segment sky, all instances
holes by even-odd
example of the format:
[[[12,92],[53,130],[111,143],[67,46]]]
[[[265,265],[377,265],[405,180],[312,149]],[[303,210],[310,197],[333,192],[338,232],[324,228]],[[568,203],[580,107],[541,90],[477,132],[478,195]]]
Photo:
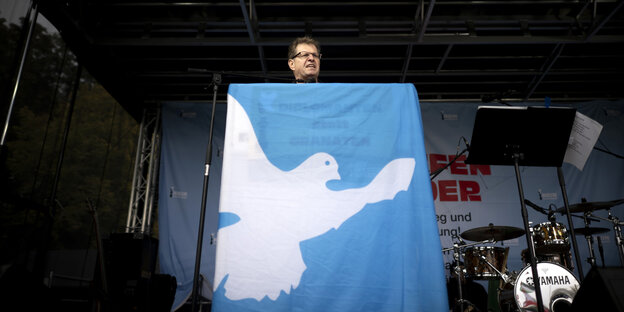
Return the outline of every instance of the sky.
[[[32,2],[28,0],[0,0],[0,17],[6,19],[9,23],[20,24],[20,18],[25,16]],[[42,15],[38,13],[37,21],[39,24],[47,28],[49,33],[58,32],[46,18]]]

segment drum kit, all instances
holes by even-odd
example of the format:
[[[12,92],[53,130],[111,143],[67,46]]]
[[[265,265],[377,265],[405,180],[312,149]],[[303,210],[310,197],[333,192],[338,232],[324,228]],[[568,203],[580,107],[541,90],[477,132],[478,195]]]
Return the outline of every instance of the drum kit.
[[[454,262],[461,265],[455,265],[452,274],[457,277],[459,296],[455,301],[456,306],[460,307],[459,311],[466,311],[463,306],[472,306],[470,302],[462,298],[462,279],[469,278],[476,280],[499,281],[497,297],[500,310],[504,312],[515,311],[536,311],[537,301],[531,265],[529,248],[524,249],[521,254],[524,267],[519,273],[507,271],[508,248],[488,245],[520,237],[527,233],[524,229],[508,226],[495,226],[489,223],[489,226],[475,228],[462,232],[457,238],[460,242],[442,251],[453,251]],[[580,282],[573,274],[574,268],[568,232],[565,225],[556,221],[553,212],[565,214],[561,208],[556,210],[549,209],[549,221],[529,226],[529,233],[533,246],[540,283],[540,289],[544,310],[553,312],[568,311],[580,286]],[[611,214],[610,207],[624,203],[624,199],[606,202],[583,202],[569,207],[570,213],[583,213],[582,216],[572,215],[584,219],[585,227],[572,229],[575,235],[585,237],[588,245],[589,255],[587,262],[592,266],[596,265],[593,247],[593,235],[609,232],[609,228],[590,227],[590,222],[603,220],[612,223],[621,262],[624,266],[624,241],[620,227],[624,224]],[[608,210],[608,218],[599,217],[592,213],[597,210]],[[601,241],[598,235],[599,250],[604,267],[604,256]],[[545,210],[527,201],[533,208]],[[463,240],[474,241],[468,244]],[[459,258],[463,256],[463,265]]]

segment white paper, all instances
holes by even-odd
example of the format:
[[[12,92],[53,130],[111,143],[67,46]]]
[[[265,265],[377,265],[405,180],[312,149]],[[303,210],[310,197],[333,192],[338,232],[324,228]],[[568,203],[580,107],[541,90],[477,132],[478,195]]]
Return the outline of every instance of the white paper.
[[[582,171],[585,164],[598,138],[603,127],[601,124],[577,111],[571,132],[568,144],[564,158],[564,162],[570,163]]]

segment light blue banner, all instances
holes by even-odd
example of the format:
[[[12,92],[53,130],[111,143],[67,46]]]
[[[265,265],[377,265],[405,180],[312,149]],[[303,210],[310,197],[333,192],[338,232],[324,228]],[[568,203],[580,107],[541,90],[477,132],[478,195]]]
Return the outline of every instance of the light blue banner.
[[[221,225],[218,235],[215,288],[212,311],[447,311],[445,280],[426,161],[419,108],[415,89],[410,84],[256,84],[258,85],[230,85],[220,210],[229,216]]]

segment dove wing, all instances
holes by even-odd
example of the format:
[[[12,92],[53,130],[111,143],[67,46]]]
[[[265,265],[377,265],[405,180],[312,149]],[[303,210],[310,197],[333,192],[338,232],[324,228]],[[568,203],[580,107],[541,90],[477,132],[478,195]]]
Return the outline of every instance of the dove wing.
[[[316,218],[317,225],[321,225],[319,229],[339,228],[343,222],[357,213],[367,204],[379,202],[383,200],[392,200],[398,192],[407,190],[411,182],[416,161],[412,158],[400,158],[392,161],[387,164],[367,186],[361,188],[338,191],[331,191],[325,196],[332,200],[327,202],[326,206],[317,207],[318,215]]]
[[[227,119],[228,127],[224,144],[225,154],[223,165],[221,201],[221,212],[234,212],[244,219],[246,211],[250,206],[248,201],[254,198],[263,198],[263,189],[256,187],[260,184],[271,184],[272,180],[284,173],[269,161],[259,143],[254,129],[247,114],[241,104],[229,94],[229,103]]]
[[[363,188],[354,191],[361,193],[368,203],[373,203],[385,200],[390,200],[394,198],[399,191],[406,191],[410,185],[413,175],[415,164],[415,160],[412,158],[399,158],[393,160],[386,165],[368,185]]]

